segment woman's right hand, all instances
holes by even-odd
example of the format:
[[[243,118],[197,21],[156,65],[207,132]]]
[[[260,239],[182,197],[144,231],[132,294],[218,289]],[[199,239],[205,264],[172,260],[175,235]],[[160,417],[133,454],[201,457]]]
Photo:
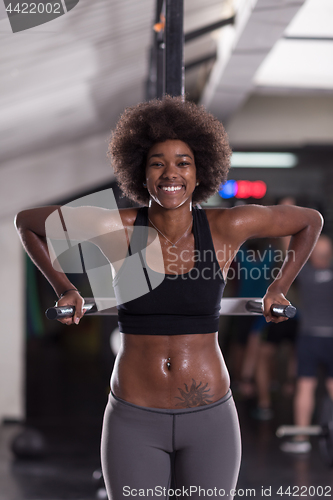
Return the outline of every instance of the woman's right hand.
[[[75,324],[79,324],[80,319],[81,319],[85,312],[83,308],[84,304],[84,300],[81,296],[79,292],[75,290],[70,290],[60,299],[56,302],[56,306],[71,306],[75,307],[75,313],[73,317],[61,318],[57,319],[62,323],[68,325]]]

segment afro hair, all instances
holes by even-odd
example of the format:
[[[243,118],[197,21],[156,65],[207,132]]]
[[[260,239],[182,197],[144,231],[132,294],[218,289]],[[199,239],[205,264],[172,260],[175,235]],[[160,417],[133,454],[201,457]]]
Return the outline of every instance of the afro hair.
[[[111,137],[108,151],[116,177],[122,190],[127,197],[140,204],[148,205],[149,199],[149,193],[144,186],[147,155],[151,147],[156,143],[168,140],[180,140],[187,144],[194,153],[197,175],[200,183],[194,191],[192,200],[194,204],[204,201],[217,192],[221,183],[226,181],[230,165],[231,150],[225,130],[222,124],[202,106],[198,106],[190,101],[184,101],[181,96],[177,97],[166,96],[161,99],[155,99],[126,109],[121,116]]]

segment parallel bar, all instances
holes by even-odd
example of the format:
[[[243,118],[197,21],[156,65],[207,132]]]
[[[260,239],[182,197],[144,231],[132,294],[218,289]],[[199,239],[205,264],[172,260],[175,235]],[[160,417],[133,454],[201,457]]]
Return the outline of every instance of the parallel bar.
[[[185,35],[183,30],[184,12],[184,0],[156,0],[155,19],[155,23],[161,23],[161,14],[165,15],[165,28],[154,34],[150,55],[150,61],[149,74],[146,85],[146,99],[161,98],[166,94],[173,96],[184,96],[185,86],[184,43],[197,38],[229,24],[234,24],[235,20],[235,16],[224,19],[190,32]],[[209,56],[188,64],[186,69],[191,68],[214,58],[214,56]]]
[[[316,41],[324,41],[331,42],[333,41],[333,37],[317,37],[299,36],[292,36],[286,35],[281,38],[288,40],[305,41],[311,41],[309,42]]]
[[[156,34],[156,73],[157,77],[156,84],[156,98],[162,98],[165,93],[165,32],[164,30]],[[158,5],[157,10],[159,13],[157,21],[158,23],[161,19],[161,15],[165,17],[165,11],[166,9],[165,0],[157,0]]]
[[[164,29],[159,32],[153,32],[153,41],[150,52],[150,63],[146,91],[146,99],[149,100],[155,98],[161,98],[165,91],[165,73],[164,66],[165,68],[164,54],[165,50],[164,35]],[[161,14],[164,15],[165,8],[164,3],[165,0],[156,0],[155,19],[155,24],[161,22]]]
[[[221,300],[220,315],[241,315],[245,316],[258,315],[262,315],[262,299],[258,298],[225,298]],[[87,310],[86,314],[97,315],[117,315],[116,300],[115,298],[85,298],[85,304],[84,306]],[[46,312],[47,319],[56,319],[60,317],[71,317],[74,313],[74,309],[68,306],[67,306],[49,308]],[[281,306],[276,305],[277,311],[275,311],[277,316],[281,316],[285,315]],[[296,312],[296,309],[291,306],[286,307],[292,307]]]
[[[185,64],[185,71],[197,66],[211,61],[215,61],[217,57],[217,52],[210,54],[203,57],[202,58],[191,61]]]
[[[183,0],[166,0],[166,15],[165,38],[165,93],[174,96],[184,95],[184,49],[183,14],[184,9]]]
[[[289,318],[293,318],[296,314],[296,309],[294,306],[288,305],[272,304],[271,309],[272,313],[276,316],[283,316]],[[246,308],[249,312],[262,314],[262,303],[255,300],[249,300],[246,304]]]
[[[235,22],[235,16],[232,16],[232,17],[218,21],[216,22],[199,29],[186,33],[184,38],[185,42],[187,42],[197,38],[213,31],[227,25],[234,24]]]
[[[149,66],[148,77],[145,84],[145,95],[146,101],[148,101],[156,97],[156,51],[153,43],[150,49],[150,57]]]
[[[165,46],[164,37],[159,37],[161,38],[157,41],[156,56],[156,94],[154,97],[158,98],[162,98],[165,93]]]
[[[276,435],[280,438],[286,436],[308,435],[309,436],[322,436],[326,435],[325,429],[321,426],[317,425],[311,426],[280,426],[276,431]]]

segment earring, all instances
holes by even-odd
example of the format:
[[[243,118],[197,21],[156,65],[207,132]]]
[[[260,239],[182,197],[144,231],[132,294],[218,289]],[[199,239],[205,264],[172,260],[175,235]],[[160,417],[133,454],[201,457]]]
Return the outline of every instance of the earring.
[[[143,183],[143,187],[145,187],[146,189],[147,185],[146,183],[145,183]]]
[[[199,181],[197,181],[196,184],[197,187],[199,185]]]

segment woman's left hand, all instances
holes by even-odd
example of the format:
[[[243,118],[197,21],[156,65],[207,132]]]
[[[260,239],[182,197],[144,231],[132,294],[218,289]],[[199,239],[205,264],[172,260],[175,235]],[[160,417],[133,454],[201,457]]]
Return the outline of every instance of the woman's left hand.
[[[276,316],[271,313],[271,306],[274,304],[291,305],[289,301],[287,300],[282,292],[272,291],[268,290],[263,298],[263,313],[267,322],[272,322],[277,323],[288,320],[288,318],[281,316]]]

